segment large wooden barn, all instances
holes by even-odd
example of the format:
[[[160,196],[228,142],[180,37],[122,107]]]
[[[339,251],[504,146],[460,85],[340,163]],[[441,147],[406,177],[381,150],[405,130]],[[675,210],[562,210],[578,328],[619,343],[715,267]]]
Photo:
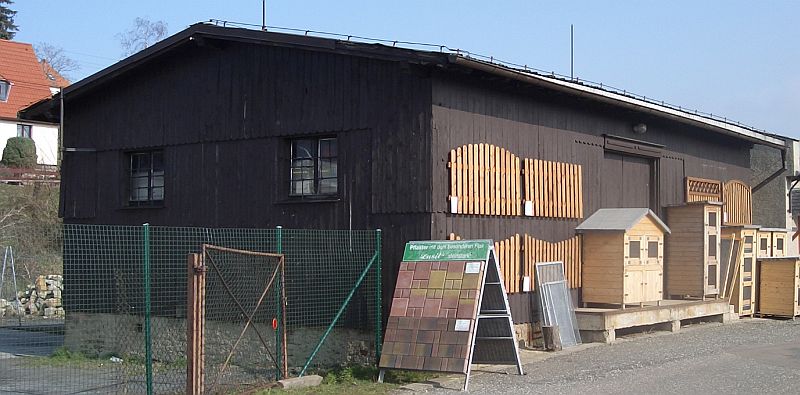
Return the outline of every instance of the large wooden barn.
[[[339,229],[381,228],[384,232],[384,281],[386,297],[392,290],[404,244],[409,240],[488,238],[497,242],[516,323],[533,321],[533,293],[523,285],[536,260],[564,259],[570,284],[580,298],[582,251],[575,227],[600,208],[648,208],[661,217],[665,207],[685,203],[690,196],[731,196],[726,215],[733,223],[752,214],[746,207],[753,186],[776,179],[786,171],[788,139],[597,87],[482,61],[460,54],[403,49],[392,46],[197,24],[64,90],[64,154],[61,211],[66,223],[239,227],[275,227]],[[35,119],[58,113],[57,101],[32,106],[24,115]],[[770,168],[762,169],[763,179],[755,179],[750,156],[755,146]]]

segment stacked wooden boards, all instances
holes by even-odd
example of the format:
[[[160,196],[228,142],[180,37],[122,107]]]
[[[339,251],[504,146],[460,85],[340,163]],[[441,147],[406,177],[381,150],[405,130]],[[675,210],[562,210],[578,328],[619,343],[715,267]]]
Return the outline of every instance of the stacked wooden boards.
[[[800,257],[766,257],[758,259],[759,265],[759,293],[758,314],[763,315],[794,317],[800,315]]]
[[[722,203],[714,202],[694,202],[683,205],[666,207],[666,216],[667,224],[672,231],[666,240],[666,281],[667,295],[678,298],[693,297],[704,298],[710,295],[715,296],[719,294],[720,278],[719,274],[720,262],[720,240],[722,209]]]
[[[756,284],[756,244],[757,226],[724,226],[721,230],[722,239],[728,246],[728,254],[723,254],[723,259],[727,259],[729,263],[726,275],[721,275],[725,280],[725,288],[721,290],[721,296],[728,298],[736,313],[740,316],[750,316],[754,314],[757,299]]]
[[[645,208],[600,209],[575,229],[583,236],[583,281],[582,294],[584,303],[619,304],[624,308],[626,304],[641,304],[645,302],[656,302],[663,299],[664,235],[670,233],[670,228],[666,225],[650,210]]]

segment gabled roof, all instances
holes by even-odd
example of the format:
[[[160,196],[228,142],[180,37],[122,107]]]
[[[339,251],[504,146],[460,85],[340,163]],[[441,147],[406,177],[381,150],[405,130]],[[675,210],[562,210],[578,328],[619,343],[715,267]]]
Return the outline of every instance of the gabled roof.
[[[666,233],[671,233],[670,229],[661,220],[653,211],[648,208],[606,208],[604,209],[599,209],[576,228],[579,233],[585,231],[628,231],[641,221],[644,217],[648,216]]]
[[[45,98],[51,97],[50,82],[45,75],[31,45],[31,44],[22,43],[5,40],[0,40],[0,73],[2,80],[10,82],[11,86],[7,102],[0,102],[0,118],[17,118],[18,111]]]
[[[125,73],[192,41],[199,43],[209,39],[256,43],[264,45],[302,48],[323,52],[332,52],[349,55],[403,61],[440,67],[445,70],[468,70],[482,72],[582,98],[656,116],[751,142],[784,149],[788,138],[767,133],[721,120],[707,117],[623,94],[587,85],[580,82],[561,79],[525,70],[517,69],[501,64],[479,60],[459,52],[425,51],[373,43],[365,43],[348,40],[238,28],[217,26],[207,23],[198,23],[80,81],[65,89],[65,98],[76,97],[104,84]],[[27,111],[31,117],[42,116],[58,104],[51,102],[38,104]]]
[[[46,60],[41,60],[40,64],[45,76],[48,80],[51,88],[64,88],[70,85],[70,82],[56,71]]]

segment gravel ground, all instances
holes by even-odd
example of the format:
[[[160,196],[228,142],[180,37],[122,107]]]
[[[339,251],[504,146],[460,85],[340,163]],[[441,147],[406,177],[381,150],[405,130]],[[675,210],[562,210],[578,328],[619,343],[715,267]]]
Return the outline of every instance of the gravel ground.
[[[480,372],[472,377],[469,390],[474,393],[511,394],[578,394],[684,394],[707,393],[777,393],[800,394],[800,321],[782,320],[745,319],[729,324],[700,324],[687,327],[675,334],[661,333],[635,336],[619,340],[614,344],[589,347],[575,352],[566,352],[524,365],[525,376],[517,376],[515,369],[507,369],[505,373]],[[414,388],[418,390],[451,394],[464,383],[462,377],[444,381],[439,388],[433,386]]]

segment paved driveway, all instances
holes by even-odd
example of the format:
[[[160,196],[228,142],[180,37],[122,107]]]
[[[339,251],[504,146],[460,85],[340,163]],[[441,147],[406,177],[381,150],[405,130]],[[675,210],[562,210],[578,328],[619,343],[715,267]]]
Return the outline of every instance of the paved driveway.
[[[800,321],[745,319],[730,324],[702,324],[686,328],[675,334],[663,333],[641,335],[621,340],[611,345],[586,345],[576,350],[553,354],[526,352],[525,376],[518,376],[514,369],[505,369],[501,372],[489,372],[479,367],[470,384],[470,393],[509,394],[682,394],[723,393],[734,394],[775,393],[800,394]],[[464,383],[461,378],[444,380],[435,386],[412,386],[417,390],[451,394]]]

